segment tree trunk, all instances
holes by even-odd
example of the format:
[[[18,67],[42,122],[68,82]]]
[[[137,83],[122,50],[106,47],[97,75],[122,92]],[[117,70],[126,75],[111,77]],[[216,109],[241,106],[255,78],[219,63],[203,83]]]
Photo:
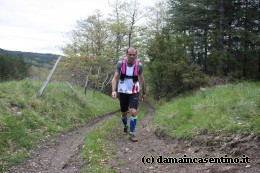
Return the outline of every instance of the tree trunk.
[[[131,24],[131,25],[129,33],[129,47],[131,47],[131,42],[132,36],[134,25],[136,21],[136,11],[135,9],[132,15]]]
[[[204,73],[208,73],[207,66],[208,56],[207,58],[208,54],[208,29],[205,29],[204,32],[204,45],[205,43],[204,52]]]
[[[220,0],[220,10],[219,8],[220,16],[220,22],[219,20],[220,24],[219,22],[220,26],[219,41],[219,51],[223,52],[224,48],[224,41],[223,37],[224,29],[224,0]]]
[[[248,0],[245,0],[245,4],[246,2],[245,7],[246,8],[245,11],[246,9],[245,14],[246,12],[245,17],[245,27],[244,25],[245,31],[244,44],[244,48],[243,63],[243,78],[246,78],[247,74],[247,56],[249,44],[247,38],[248,40],[248,33],[247,35],[248,27]]]

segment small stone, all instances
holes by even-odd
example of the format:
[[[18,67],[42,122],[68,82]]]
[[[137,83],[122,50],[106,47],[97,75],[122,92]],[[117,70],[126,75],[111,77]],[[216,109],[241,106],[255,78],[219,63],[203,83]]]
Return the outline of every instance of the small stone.
[[[152,166],[148,168],[150,169],[150,170],[155,168]]]

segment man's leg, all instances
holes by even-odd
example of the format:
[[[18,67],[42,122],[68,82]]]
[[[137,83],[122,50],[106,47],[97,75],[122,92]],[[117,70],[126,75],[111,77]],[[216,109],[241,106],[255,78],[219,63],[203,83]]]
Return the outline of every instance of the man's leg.
[[[129,111],[131,112],[130,125],[130,133],[132,133],[133,135],[136,126],[137,116],[137,110],[133,108]]]
[[[134,133],[137,121],[137,113],[138,103],[138,99],[139,95],[137,94],[133,94],[130,98],[130,112],[131,116],[130,123],[130,135],[129,139],[134,142],[137,142],[138,140],[139,139],[135,137]]]
[[[121,116],[122,122],[124,126],[124,130],[123,130],[126,135],[128,132],[127,117],[127,113],[129,105],[129,96],[128,94],[124,94],[120,93],[119,96],[120,104],[121,112]]]
[[[124,129],[123,131],[126,135],[128,133],[128,129],[127,120],[127,112],[122,112],[121,116],[122,122],[124,126]]]
[[[123,126],[127,126],[127,112],[122,112],[121,115],[122,123],[125,125]]]

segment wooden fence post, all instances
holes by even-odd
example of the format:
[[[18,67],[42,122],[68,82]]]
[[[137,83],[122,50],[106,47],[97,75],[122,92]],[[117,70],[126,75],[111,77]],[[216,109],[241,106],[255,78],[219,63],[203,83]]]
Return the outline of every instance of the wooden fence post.
[[[43,85],[39,91],[38,96],[40,97],[42,94],[44,90],[52,76],[58,64],[61,59],[61,55],[57,60],[51,71],[48,76],[46,80]]]

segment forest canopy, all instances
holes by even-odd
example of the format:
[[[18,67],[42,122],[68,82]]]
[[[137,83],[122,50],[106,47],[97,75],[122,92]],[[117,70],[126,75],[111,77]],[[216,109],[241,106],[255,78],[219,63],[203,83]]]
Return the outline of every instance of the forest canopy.
[[[108,17],[104,17],[101,11],[97,11],[86,19],[78,20],[74,30],[70,32],[70,42],[63,47],[64,54],[70,58],[66,64],[71,67],[74,76],[86,75],[88,71],[96,74],[100,68],[104,69],[103,77],[98,79],[104,79],[107,73],[113,75],[113,67],[117,61],[125,56],[125,49],[129,46],[135,46],[138,50],[138,57],[145,66],[147,74],[147,82],[151,87],[150,89],[157,99],[166,96],[172,96],[176,94],[208,84],[216,79],[215,84],[221,81],[258,80],[260,79],[259,25],[260,13],[258,0],[232,0],[228,1],[220,0],[200,0],[196,1],[188,0],[174,0],[162,1],[151,7],[143,7],[138,4],[138,1],[127,1],[114,0],[111,4],[112,12]],[[77,83],[83,85],[85,78],[77,77]],[[89,78],[94,84],[97,81],[97,77]],[[103,81],[99,81],[95,86],[99,85]],[[74,68],[76,63],[79,68]]]

